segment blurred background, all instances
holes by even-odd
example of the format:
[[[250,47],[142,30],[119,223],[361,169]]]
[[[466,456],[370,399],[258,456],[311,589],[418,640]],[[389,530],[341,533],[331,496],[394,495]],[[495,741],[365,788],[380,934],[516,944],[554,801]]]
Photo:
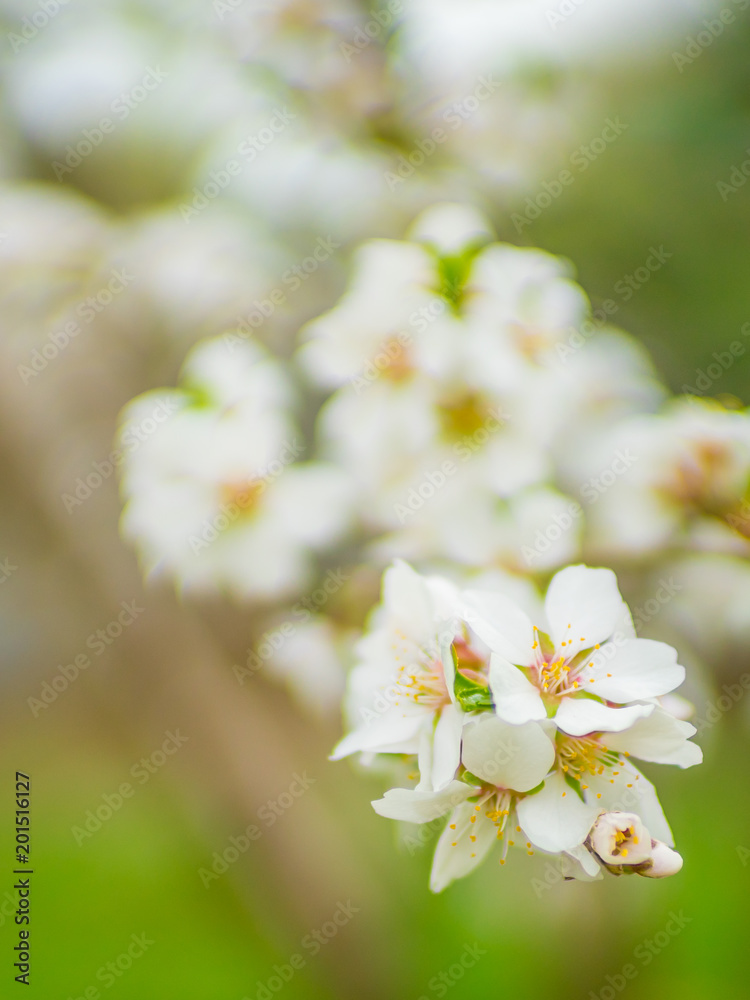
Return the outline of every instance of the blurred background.
[[[737,682],[749,665],[747,642],[722,635],[697,657],[705,669],[690,679],[706,763],[683,775],[651,767],[686,866],[673,880],[611,879],[593,885],[557,882],[540,857],[483,869],[437,897],[426,889],[434,834],[404,839],[368,805],[385,787],[376,775],[326,758],[339,736],[343,663],[311,687],[261,668],[244,673],[270,612],[221,597],[178,597],[168,581],[143,585],[135,554],[120,538],[117,476],[108,461],[121,407],[140,392],[174,384],[185,355],[198,340],[231,329],[276,287],[290,290],[258,335],[279,357],[290,357],[300,325],[334,304],[345,286],[356,243],[373,235],[400,238],[416,213],[436,200],[464,198],[488,213],[501,239],[569,257],[595,310],[607,299],[617,302],[615,322],[646,345],[665,384],[682,393],[750,321],[748,261],[750,142],[750,13],[737,2],[394,2],[380,6],[346,0],[160,0],[116,2],[2,0],[0,4],[0,407],[2,463],[0,531],[1,732],[0,917],[3,996],[13,991],[14,771],[32,776],[31,996],[238,1000],[244,997],[469,997],[497,990],[572,997],[744,996],[750,795],[745,769],[750,711]],[[331,601],[331,616],[354,630],[378,593],[378,571],[346,563],[354,582]],[[710,390],[731,408],[750,404],[747,358],[741,357]],[[318,239],[333,240],[337,250],[295,290],[281,277],[311,253]],[[680,598],[642,634],[681,641]],[[449,137],[410,174],[407,159],[442,121]],[[93,469],[102,481],[74,506],[63,501]],[[665,264],[645,281],[633,278],[656,247]],[[63,330],[74,313],[82,329],[72,339]],[[575,182],[554,187],[565,169]]]

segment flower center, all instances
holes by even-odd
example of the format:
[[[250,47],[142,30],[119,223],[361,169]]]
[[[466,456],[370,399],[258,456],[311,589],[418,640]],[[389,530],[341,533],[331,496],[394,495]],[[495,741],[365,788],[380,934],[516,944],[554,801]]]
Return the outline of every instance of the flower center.
[[[391,381],[397,383],[405,380],[412,375],[415,369],[406,345],[395,335],[383,343],[380,351],[377,356],[378,360],[384,355],[389,360],[380,370],[381,374]]]
[[[574,642],[571,631],[567,633],[569,638],[561,641],[559,650],[555,648],[550,651],[551,642],[534,626],[535,639],[532,647],[535,659],[531,667],[532,679],[538,686],[542,695],[557,698],[572,694],[584,688],[579,676],[581,671],[586,665],[593,666],[593,662],[589,658],[592,649],[581,649],[581,643],[585,643],[585,637],[579,637],[578,649],[577,653],[567,653],[564,647],[572,647]],[[601,645],[597,643],[591,648],[598,651]],[[570,623],[567,630],[572,630]],[[589,683],[594,684],[593,678]]]
[[[524,796],[511,790],[498,786],[483,784],[479,790],[479,798],[474,807],[474,812],[470,818],[471,829],[469,835],[469,839],[472,844],[476,843],[476,833],[473,828],[475,824],[483,819],[492,823],[496,829],[496,839],[504,841],[502,855],[499,861],[501,865],[505,864],[509,847],[514,846],[514,840],[505,837],[506,829],[515,810],[518,800]],[[533,855],[533,850],[530,842],[525,842],[527,854]],[[456,830],[456,823],[448,825],[451,830]],[[516,826],[515,830],[518,834],[522,834],[520,826]],[[450,845],[454,847],[459,843],[455,841]]]
[[[402,631],[397,630],[392,645],[393,654],[398,668],[394,684],[397,700],[393,703],[398,705],[401,698],[412,700],[418,705],[436,710],[451,702],[441,660],[420,649],[408,639]]]
[[[233,505],[240,510],[236,517],[247,518],[257,512],[261,498],[266,486],[265,482],[261,479],[254,479],[249,481],[224,483],[220,487],[220,506],[228,506]]]
[[[564,773],[580,783],[587,775],[596,776],[602,775],[604,771],[618,764],[624,766],[617,753],[609,750],[601,741],[601,734],[584,737],[573,737],[558,732],[557,737],[557,766]],[[583,789],[589,787],[582,784]]]
[[[487,403],[478,394],[466,393],[456,398],[443,402],[438,408],[439,417],[445,437],[451,440],[459,440],[475,434],[486,425],[491,415]]]
[[[612,847],[610,852],[613,856],[627,858],[630,847],[639,845],[639,838],[636,834],[634,828],[629,826],[623,830],[615,830]]]

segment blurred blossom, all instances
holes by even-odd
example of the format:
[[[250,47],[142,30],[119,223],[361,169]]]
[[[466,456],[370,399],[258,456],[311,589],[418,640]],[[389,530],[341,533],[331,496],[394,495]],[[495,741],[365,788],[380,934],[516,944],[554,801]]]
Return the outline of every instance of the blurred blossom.
[[[580,508],[555,487],[556,466],[563,470],[568,455],[577,456],[595,427],[600,432],[628,413],[655,406],[661,394],[646,358],[624,336],[606,332],[562,363],[559,352],[588,315],[588,302],[566,262],[541,251],[491,243],[491,227],[476,210],[455,203],[433,207],[413,224],[410,241],[372,240],[357,251],[351,285],[336,307],[306,327],[297,359],[311,379],[335,391],[321,412],[318,428],[322,452],[353,472],[361,490],[365,523],[388,534],[385,551],[419,559],[443,556],[472,566],[497,565],[536,571],[575,559],[584,526]]]
[[[2,318],[9,337],[19,341],[34,338],[54,327],[67,307],[83,298],[106,250],[110,233],[109,221],[101,208],[68,190],[55,190],[43,185],[25,184],[0,186],[0,298]]]
[[[214,206],[187,225],[173,208],[137,215],[118,228],[113,236],[111,253],[115,264],[129,268],[136,277],[125,308],[133,311],[133,322],[180,340],[186,345],[202,336],[215,334],[241,321],[272,288],[288,259],[272,239],[223,206]],[[259,333],[273,341],[276,326],[267,322]]]
[[[261,347],[248,341],[231,354],[221,337],[197,346],[186,362],[180,389],[151,392],[132,402],[122,414],[121,435],[123,442],[129,425],[140,423],[158,401],[166,399],[174,411],[154,433],[130,447],[123,473],[123,491],[126,501],[122,523],[123,533],[137,545],[145,572],[172,575],[181,589],[201,591],[224,590],[239,598],[275,599],[299,591],[311,578],[311,552],[341,536],[349,520],[347,480],[337,469],[315,462],[299,462],[304,447],[290,412],[293,392],[280,363],[270,358]]]
[[[344,690],[346,677],[345,664],[351,659],[352,632],[339,626],[334,620],[318,615],[313,617],[302,607],[297,606],[292,613],[292,628],[280,647],[267,662],[267,673],[286,685],[291,695],[305,711],[317,716],[330,716],[339,708]]]
[[[589,545],[602,557],[621,554],[629,556],[652,556],[655,549],[691,547],[748,555],[750,532],[750,417],[746,411],[728,411],[715,402],[688,397],[669,402],[658,414],[634,417],[613,427],[599,451],[599,455],[628,449],[637,459],[626,476],[616,479],[591,509]],[[593,470],[597,452],[592,448],[588,456]]]

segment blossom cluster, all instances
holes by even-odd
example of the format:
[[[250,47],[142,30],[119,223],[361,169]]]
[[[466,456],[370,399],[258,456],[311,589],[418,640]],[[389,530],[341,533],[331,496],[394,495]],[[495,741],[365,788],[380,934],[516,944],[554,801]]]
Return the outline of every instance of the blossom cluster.
[[[133,401],[121,415],[123,532],[137,546],[145,572],[170,576],[184,592],[224,591],[240,601],[263,602],[271,628],[278,618],[295,623],[295,647],[308,643],[310,654],[290,658],[286,642],[267,659],[270,675],[285,676],[308,703],[314,666],[333,706],[351,632],[360,628],[369,604],[361,574],[377,574],[395,557],[451,575],[500,574],[507,585],[544,584],[549,574],[572,562],[623,567],[652,606],[651,592],[680,595],[658,624],[690,633],[689,661],[700,663],[717,627],[724,638],[744,634],[743,596],[750,588],[746,559],[750,551],[750,418],[747,412],[695,397],[670,398],[641,347],[617,329],[598,324],[592,337],[581,337],[592,326],[591,307],[568,262],[541,251],[494,241],[491,223],[472,206],[444,202],[421,213],[403,240],[373,239],[355,253],[349,286],[336,306],[303,326],[290,362],[263,346],[250,328],[200,342],[189,355],[178,388],[153,391]],[[700,631],[689,626],[715,588],[716,559],[728,564],[718,575],[739,578],[737,614],[712,615]],[[300,623],[294,609],[319,588],[333,557],[345,571],[339,594],[346,614],[332,617],[326,595]],[[135,448],[125,447],[130,431],[166,400],[174,414]],[[638,628],[655,617],[654,612],[635,612]],[[662,587],[675,576],[694,584]]]
[[[672,714],[675,706],[661,701],[683,682],[685,672],[673,647],[638,637],[612,571],[572,565],[554,575],[543,604],[532,619],[503,589],[462,590],[439,576],[421,576],[404,562],[396,562],[384,575],[382,601],[357,649],[358,661],[351,674],[347,708],[352,728],[333,751],[334,760],[357,752],[366,759],[380,753],[415,760],[417,785],[392,789],[372,805],[381,816],[417,824],[449,816],[436,846],[430,884],[436,892],[473,870],[496,847],[503,865],[511,847],[557,856],[565,877],[592,880],[606,872],[664,878],[683,866],[654,788],[634,764],[633,758],[687,768],[702,761],[701,749],[689,740],[696,728]]]

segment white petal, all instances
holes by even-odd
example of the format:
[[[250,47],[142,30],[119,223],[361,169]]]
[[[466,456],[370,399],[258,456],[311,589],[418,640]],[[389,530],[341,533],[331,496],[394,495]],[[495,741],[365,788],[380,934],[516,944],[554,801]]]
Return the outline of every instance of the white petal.
[[[603,876],[603,870],[599,863],[584,846],[581,845],[568,851],[561,857],[563,874],[567,877],[585,881],[600,880]]]
[[[662,878],[675,874],[680,871],[683,866],[683,860],[679,853],[671,849],[665,844],[658,840],[652,850],[652,866],[645,871],[638,873],[646,877],[653,878]]]
[[[432,788],[438,789],[444,786],[452,780],[459,765],[461,756],[461,741],[463,725],[466,717],[464,712],[458,707],[452,704],[444,707],[441,713],[434,731],[432,769],[431,767]]]
[[[353,488],[348,476],[337,466],[321,462],[306,462],[287,467],[279,477],[271,481],[268,492],[277,518],[281,520],[291,538],[314,547],[329,544],[344,534],[352,519]]]
[[[584,667],[579,676],[582,684],[594,694],[609,701],[622,703],[658,697],[667,693],[684,681],[686,669],[677,663],[677,652],[670,646],[661,642],[645,639],[631,639],[618,643],[607,644],[593,654],[590,661],[593,665]]]
[[[542,790],[521,800],[517,807],[518,820],[529,841],[541,850],[557,853],[572,850],[583,842],[590,830],[599,811],[598,807],[583,803],[574,790],[567,785],[562,776],[557,773],[546,780]]]
[[[684,768],[692,766],[701,762],[703,755],[700,747],[689,741],[689,737],[695,734],[696,728],[689,723],[678,720],[669,713],[657,706],[649,717],[643,718],[626,731],[606,736],[606,742],[608,747],[616,751],[627,751],[631,755],[647,761],[666,764],[674,764]]]
[[[433,792],[414,789],[397,788],[388,791],[383,798],[372,802],[373,807],[378,814],[386,818],[415,823],[430,822],[455,808],[470,796],[476,794],[477,789],[463,782],[454,781],[439,791]]]
[[[451,882],[468,874],[482,861],[496,841],[497,831],[494,825],[471,803],[466,803],[455,810],[451,817],[436,846],[430,880],[430,887],[433,892],[439,892],[446,888]],[[472,817],[476,817],[475,823],[471,822]],[[455,829],[451,829],[451,824],[455,824]]]
[[[434,623],[430,598],[425,579],[402,560],[396,560],[393,566],[386,570],[383,579],[383,604],[393,621],[394,625],[419,644],[427,643],[433,639]]]
[[[427,718],[424,712],[405,714],[399,708],[391,707],[381,715],[343,737],[330,756],[330,760],[338,760],[354,752],[363,751],[385,752],[381,748],[417,737]]]
[[[490,648],[510,661],[525,666],[532,662],[532,649],[534,638],[532,623],[523,611],[511,600],[503,594],[487,591],[468,591],[463,594],[463,615],[470,627]]]
[[[576,698],[563,698],[554,718],[557,727],[571,736],[581,736],[595,732],[619,733],[631,727],[638,720],[650,715],[655,709],[655,705],[634,705],[621,708],[612,708],[594,699],[578,697]],[[607,745],[613,745],[608,738]]]
[[[509,723],[520,724],[530,721],[547,718],[546,710],[538,690],[528,679],[522,671],[500,655],[493,653],[490,661],[489,684],[498,717]]]
[[[462,757],[465,767],[471,772],[491,784],[521,792],[527,792],[541,783],[554,763],[555,753],[552,742],[537,723],[531,722],[521,725],[509,725],[490,713],[484,713],[477,719],[469,723],[464,730]]]
[[[598,776],[587,776],[584,783],[589,785],[586,795],[587,801],[594,805],[598,804],[600,811],[624,811],[638,814],[654,839],[662,840],[670,846],[674,844],[672,833],[660,804],[654,786],[629,762],[622,767],[617,767]],[[615,770],[620,771],[618,775],[614,775]]]
[[[550,583],[545,601],[546,616],[550,627],[550,635],[557,649],[562,641],[572,642],[572,646],[566,646],[568,655],[580,649],[592,646],[609,638],[614,632],[624,613],[624,603],[618,589],[615,574],[609,569],[594,569],[581,565],[568,567],[557,573]]]

